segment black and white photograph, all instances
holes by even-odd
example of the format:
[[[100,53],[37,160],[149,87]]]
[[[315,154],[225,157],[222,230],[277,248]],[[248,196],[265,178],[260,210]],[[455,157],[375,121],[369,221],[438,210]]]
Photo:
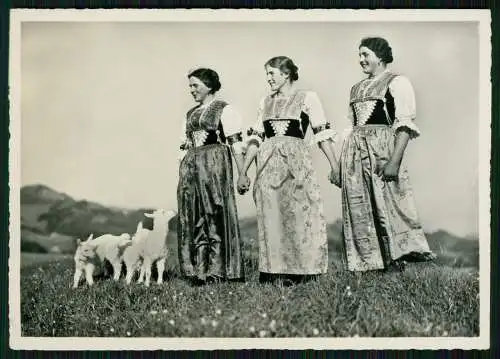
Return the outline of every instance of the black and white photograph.
[[[491,84],[490,11],[484,10],[41,10],[11,10],[9,75],[10,103],[10,215],[9,300],[10,344],[13,349],[75,350],[318,349],[488,349],[490,344],[490,160]]]

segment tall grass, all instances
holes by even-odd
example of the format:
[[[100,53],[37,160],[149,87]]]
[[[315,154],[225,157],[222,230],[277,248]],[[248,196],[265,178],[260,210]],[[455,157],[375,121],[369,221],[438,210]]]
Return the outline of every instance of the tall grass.
[[[449,262],[410,264],[405,272],[356,274],[343,271],[340,267],[339,254],[336,246],[331,246],[329,272],[318,280],[289,287],[258,283],[257,246],[255,232],[245,231],[246,283],[223,283],[194,288],[178,277],[175,242],[175,236],[169,236],[171,251],[164,285],[153,284],[149,289],[137,284],[126,286],[123,279],[117,283],[108,278],[98,278],[93,288],[83,284],[76,290],[71,289],[74,263],[70,257],[53,256],[51,261],[27,263],[21,270],[21,308],[22,336],[163,336],[270,337],[321,336],[325,337],[370,336],[384,337],[405,336],[477,336],[479,332],[479,288],[477,268],[453,266]]]

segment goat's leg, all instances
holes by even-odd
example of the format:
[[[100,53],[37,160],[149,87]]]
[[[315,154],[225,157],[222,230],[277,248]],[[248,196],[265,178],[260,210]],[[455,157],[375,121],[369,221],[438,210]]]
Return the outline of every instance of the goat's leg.
[[[143,283],[145,275],[145,265],[144,260],[141,265],[139,279],[138,278],[138,283]]]
[[[82,274],[83,274],[83,271],[80,269],[76,269],[74,274],[73,287],[71,288],[77,288]]]
[[[103,274],[103,276],[104,278],[108,278],[110,275],[106,261],[104,260],[101,265],[102,270]]]
[[[86,280],[89,286],[92,286],[94,282],[93,280],[93,276],[94,270],[95,269],[94,265],[88,265],[85,269],[85,274]]]
[[[125,279],[127,284],[130,284],[131,282],[136,269],[134,265],[127,263],[125,263],[127,270],[126,279]]]
[[[118,281],[120,277],[121,273],[122,266],[122,262],[118,259],[117,259],[112,263],[113,271],[114,271],[113,276],[114,281]]]
[[[150,286],[151,270],[152,262],[150,258],[149,257],[145,257],[144,260],[143,264],[145,273],[145,286],[148,287]]]
[[[163,282],[163,275],[165,268],[166,258],[162,258],[158,260],[156,264],[157,268],[158,276],[157,282],[158,284],[162,284]]]

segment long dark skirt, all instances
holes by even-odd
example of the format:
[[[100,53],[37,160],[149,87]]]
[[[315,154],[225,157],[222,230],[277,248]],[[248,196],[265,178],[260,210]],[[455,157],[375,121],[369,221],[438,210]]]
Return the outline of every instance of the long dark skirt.
[[[178,236],[178,252],[181,274],[190,279],[203,281],[212,279],[221,280],[239,280],[244,279],[244,269],[241,246],[241,239],[234,190],[232,161],[230,150],[226,145],[214,144],[201,147],[190,149],[180,164],[179,173],[179,180],[177,192],[179,217]]]

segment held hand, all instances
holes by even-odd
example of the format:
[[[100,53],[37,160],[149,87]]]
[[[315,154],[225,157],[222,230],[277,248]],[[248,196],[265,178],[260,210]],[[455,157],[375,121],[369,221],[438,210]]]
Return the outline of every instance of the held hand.
[[[329,174],[328,178],[331,183],[340,188],[341,188],[341,182],[340,175],[339,171],[332,168]]]
[[[237,184],[237,189],[239,194],[242,195],[246,193],[249,189],[250,185],[250,180],[248,176],[244,175],[240,175]]]
[[[382,179],[384,181],[388,182],[392,181],[396,181],[398,180],[399,170],[399,165],[394,163],[390,161],[386,163],[386,164],[382,166],[378,172],[378,174]]]

